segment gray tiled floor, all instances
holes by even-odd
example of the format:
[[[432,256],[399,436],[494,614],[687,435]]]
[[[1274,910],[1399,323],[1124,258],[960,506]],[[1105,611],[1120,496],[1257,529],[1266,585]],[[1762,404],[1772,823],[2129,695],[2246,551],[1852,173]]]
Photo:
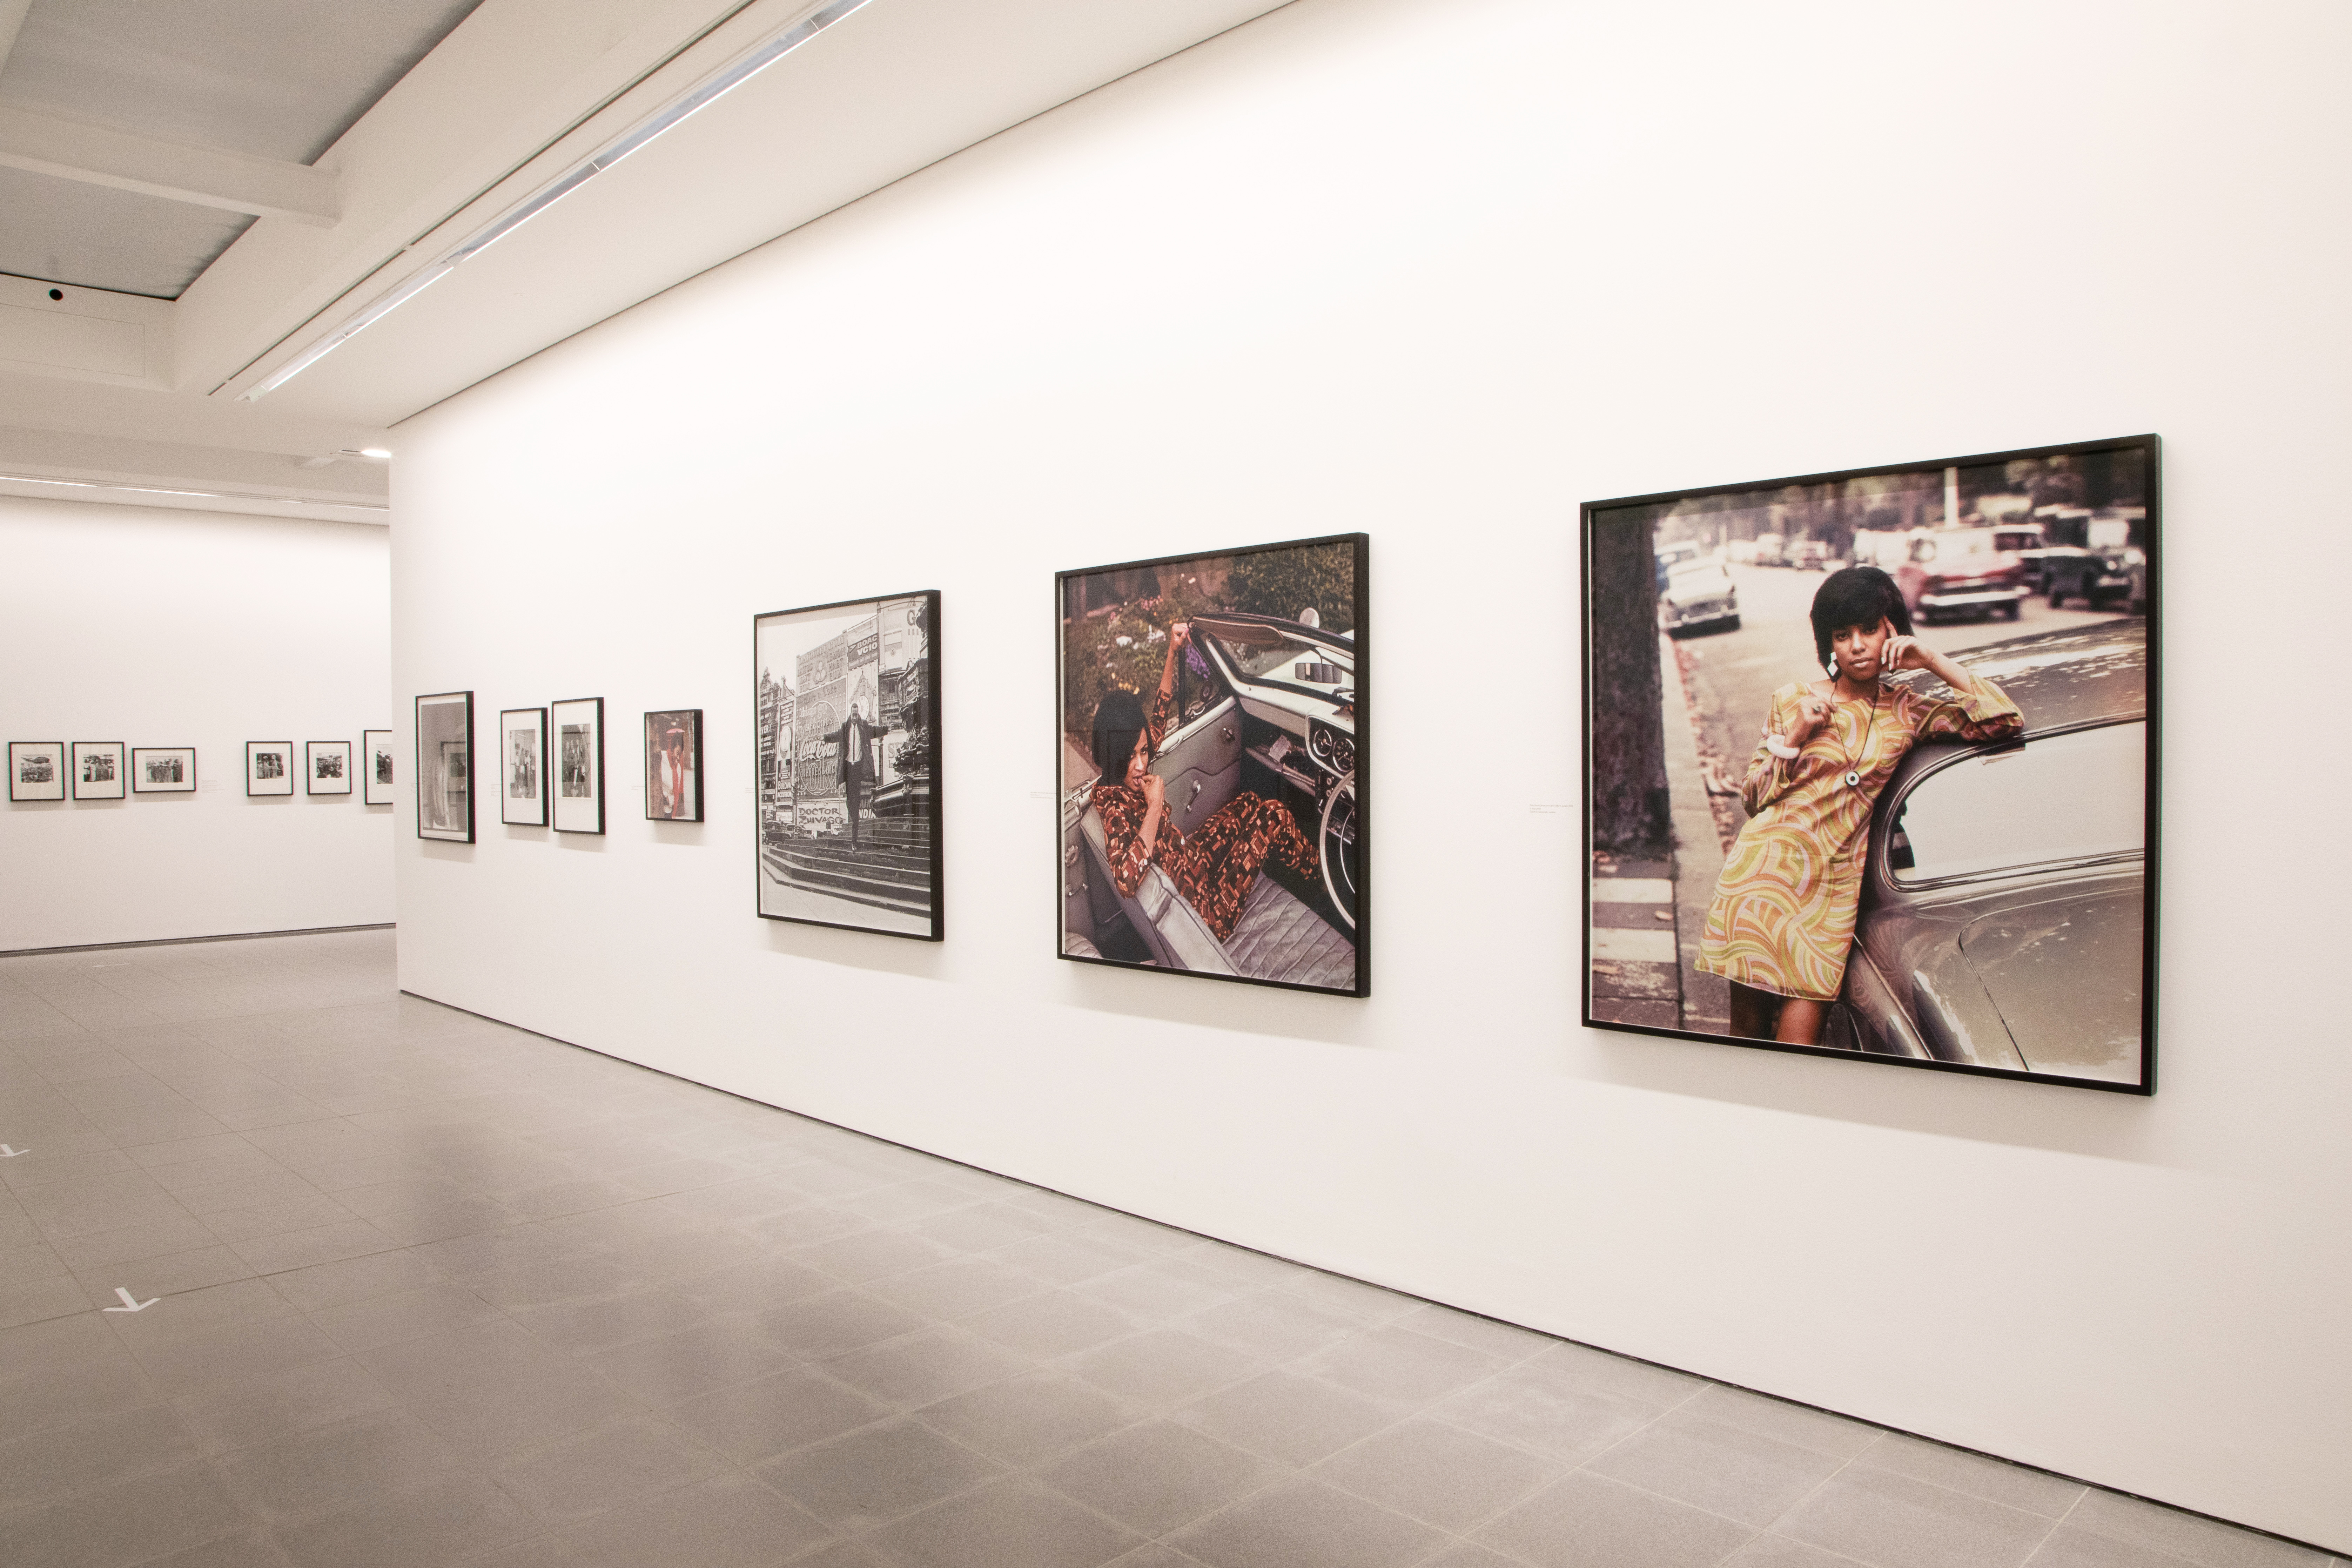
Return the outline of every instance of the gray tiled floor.
[[[0,1164],[0,1563],[306,1568],[427,1564],[865,1568],[1639,1568],[1727,1563],[1745,1568],[2234,1568],[2332,1561],[2270,1539],[1325,1275],[758,1106],[395,994],[390,933],[369,932],[0,959],[0,1141],[30,1152]],[[156,1306],[107,1315],[119,1287]]]

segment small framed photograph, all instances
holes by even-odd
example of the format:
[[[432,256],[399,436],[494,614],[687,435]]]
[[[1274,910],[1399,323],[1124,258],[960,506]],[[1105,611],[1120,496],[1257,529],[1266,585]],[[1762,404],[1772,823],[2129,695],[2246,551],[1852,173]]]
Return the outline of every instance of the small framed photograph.
[[[191,793],[196,790],[196,752],[194,747],[142,747],[131,749],[130,769],[132,793]]]
[[[290,742],[247,742],[247,795],[251,796],[290,795],[294,794],[294,747]]]
[[[76,800],[99,800],[123,799],[126,794],[126,749],[122,742],[72,742],[71,751],[72,794]]]
[[[417,831],[419,837],[467,843],[475,842],[475,822],[470,781],[473,694],[470,690],[423,696],[416,698]]]
[[[757,911],[762,917],[940,941],[943,934],[937,590],[757,615],[753,623],[758,795]]]
[[[352,792],[352,745],[348,741],[308,742],[305,748],[305,777],[307,793],[315,795],[349,795]]]
[[[651,819],[698,823],[703,821],[702,754],[702,710],[677,710],[645,713],[646,814]]]
[[[550,718],[556,759],[556,787],[552,802],[552,826],[559,832],[601,834],[605,831],[603,716],[603,698],[562,700],[552,704]]]
[[[393,731],[389,730],[363,730],[362,742],[362,796],[364,805],[394,805],[394,763],[393,753]]]
[[[541,826],[548,825],[547,749],[548,710],[543,708],[502,710],[499,716],[499,759],[501,776],[501,822],[507,825]]]
[[[12,802],[57,801],[66,799],[68,765],[64,742],[10,742],[8,746],[9,797]]]

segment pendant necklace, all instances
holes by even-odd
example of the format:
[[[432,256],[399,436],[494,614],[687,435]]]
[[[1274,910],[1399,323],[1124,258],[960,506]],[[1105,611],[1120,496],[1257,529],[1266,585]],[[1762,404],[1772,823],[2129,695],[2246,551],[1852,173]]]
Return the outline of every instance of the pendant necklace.
[[[1841,738],[1841,750],[1850,765],[1843,777],[1843,782],[1848,788],[1857,788],[1861,785],[1863,777],[1858,766],[1858,760],[1853,752],[1845,751]],[[1861,750],[1861,757],[1867,758],[1870,752],[1870,742],[1874,730],[1875,715],[1882,691],[1873,692],[1871,716]]]

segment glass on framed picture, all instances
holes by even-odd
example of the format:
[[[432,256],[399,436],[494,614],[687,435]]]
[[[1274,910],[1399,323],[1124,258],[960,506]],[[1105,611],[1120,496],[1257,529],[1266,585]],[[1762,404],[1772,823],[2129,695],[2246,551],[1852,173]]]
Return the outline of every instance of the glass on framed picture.
[[[702,710],[649,711],[644,715],[646,813],[649,819],[686,822],[703,821],[702,765]]]
[[[417,831],[419,837],[470,844],[476,840],[470,765],[473,692],[458,691],[416,698]]]
[[[73,742],[69,759],[73,797],[78,800],[117,800],[124,798],[127,791],[127,749],[121,742]]]
[[[394,763],[393,752],[394,732],[388,730],[367,730],[362,732],[360,764],[362,783],[362,802],[368,805],[394,804]]]
[[[193,793],[196,788],[196,752],[194,747],[137,747],[131,751],[130,770],[132,794],[164,794]]]
[[[295,793],[296,751],[291,742],[247,742],[247,795],[251,796],[273,796],[290,795]]]
[[[605,831],[603,708],[602,698],[561,700],[551,705],[549,721],[556,765],[551,816],[553,828],[558,832],[600,834]]]
[[[9,797],[12,802],[58,801],[67,798],[68,768],[66,745],[61,742],[10,742],[8,748]]]
[[[306,742],[304,773],[307,793],[315,795],[347,795],[352,793],[352,749],[349,741]]]
[[[542,708],[502,710],[499,717],[501,822],[512,826],[543,826],[548,824],[548,784],[546,765],[548,710]]]

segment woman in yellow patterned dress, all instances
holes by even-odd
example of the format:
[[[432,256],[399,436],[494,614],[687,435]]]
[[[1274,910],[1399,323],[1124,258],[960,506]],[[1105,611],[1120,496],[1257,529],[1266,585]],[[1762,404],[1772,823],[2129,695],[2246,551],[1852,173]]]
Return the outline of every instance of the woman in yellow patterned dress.
[[[1732,1035],[1818,1045],[1829,1005],[1840,994],[1853,936],[1874,802],[1910,748],[1926,739],[1994,740],[2021,733],[2023,721],[2015,704],[1989,679],[1968,672],[1916,639],[1902,594],[1885,571],[1851,566],[1831,575],[1817,592],[1811,613],[1817,651],[1829,679],[1784,686],[1773,694],[1765,735],[1742,784],[1742,798],[1750,815],[1725,864],[1706,922],[1697,967],[1730,980]],[[1955,697],[1937,701],[1883,677],[1906,669],[1927,669],[1949,686]]]

